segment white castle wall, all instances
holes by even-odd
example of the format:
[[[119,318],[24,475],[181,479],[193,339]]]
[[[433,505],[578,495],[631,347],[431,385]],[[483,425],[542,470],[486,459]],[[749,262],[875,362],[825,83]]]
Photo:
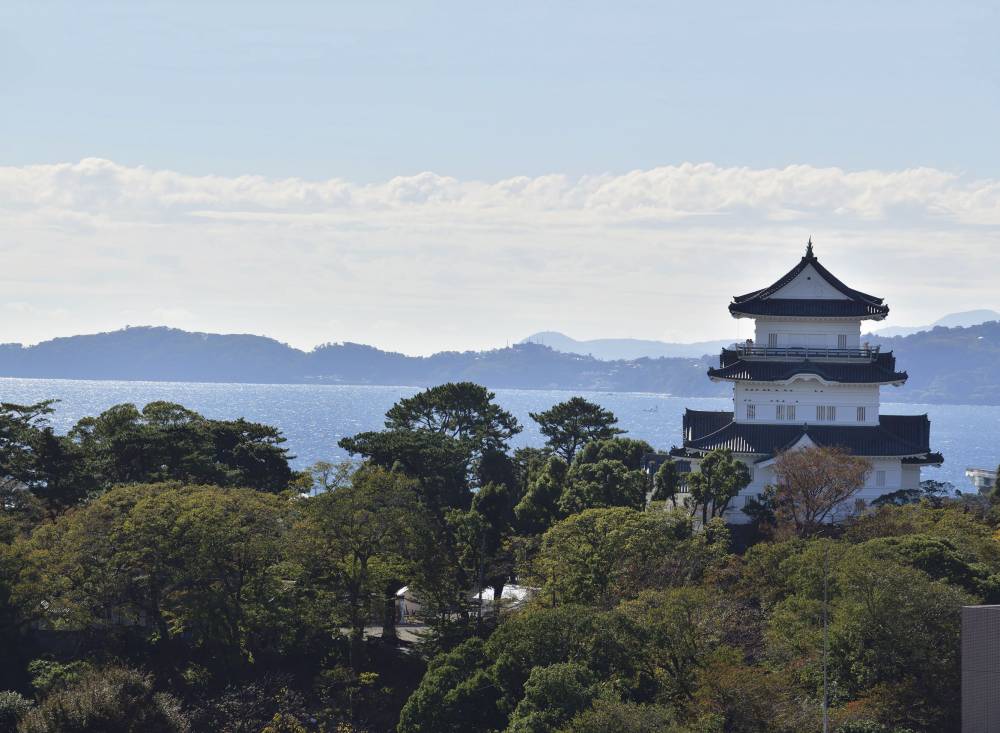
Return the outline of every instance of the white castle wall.
[[[756,346],[807,347],[838,348],[840,335],[846,335],[846,348],[853,349],[861,348],[861,329],[859,320],[801,321],[791,320],[756,318],[754,340]],[[776,338],[772,339],[770,334],[776,334]]]
[[[878,425],[880,396],[878,385],[858,385],[824,384],[816,379],[797,379],[786,386],[768,382],[736,382],[734,390],[734,421],[744,423],[812,424],[821,425]],[[795,405],[795,420],[777,420],[777,407],[779,405]],[[835,406],[835,420],[818,420],[816,406]],[[747,404],[753,404],[755,417],[751,419],[747,417]],[[865,407],[864,421],[858,421],[857,407]]]
[[[835,300],[845,300],[849,298],[828,283],[820,276],[812,265],[807,265],[792,281],[774,293],[769,297],[775,299],[812,299]]]

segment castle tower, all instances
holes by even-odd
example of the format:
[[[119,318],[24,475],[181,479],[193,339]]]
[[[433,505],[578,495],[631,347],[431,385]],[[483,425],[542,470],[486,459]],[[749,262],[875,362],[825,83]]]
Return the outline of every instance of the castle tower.
[[[921,465],[941,464],[942,456],[931,452],[929,445],[930,424],[926,415],[911,416],[885,415],[880,412],[880,390],[883,385],[902,386],[908,374],[896,370],[894,356],[861,343],[861,322],[884,319],[890,310],[883,299],[849,288],[819,263],[810,240],[801,262],[772,285],[734,298],[728,309],[734,318],[750,318],[755,323],[755,338],[722,351],[719,367],[708,370],[711,380],[733,383],[733,410],[722,412],[687,410],[683,418],[683,447],[672,450],[673,456],[690,460],[696,470],[698,460],[713,449],[727,448],[749,465],[753,481],[727,511],[726,520],[735,523],[748,521],[740,508],[774,482],[773,464],[777,453],[810,445],[840,447],[871,460],[873,469],[855,497],[868,503],[886,493],[919,487]]]

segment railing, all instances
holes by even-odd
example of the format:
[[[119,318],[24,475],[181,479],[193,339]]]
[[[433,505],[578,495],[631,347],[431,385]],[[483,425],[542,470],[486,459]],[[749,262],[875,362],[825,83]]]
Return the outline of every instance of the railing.
[[[807,346],[801,347],[767,347],[754,345],[736,344],[734,348],[740,358],[747,359],[822,359],[860,361],[874,362],[877,358],[879,353],[879,347],[866,347],[858,349],[845,349]]]

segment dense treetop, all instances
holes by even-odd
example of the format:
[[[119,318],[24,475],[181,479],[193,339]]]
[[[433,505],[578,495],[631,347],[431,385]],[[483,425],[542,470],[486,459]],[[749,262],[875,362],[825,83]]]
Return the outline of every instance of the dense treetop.
[[[386,415],[386,427],[342,440],[357,461],[292,472],[279,430],[241,420],[211,421],[177,404],[118,405],[58,435],[47,422],[56,404],[0,405],[0,727],[28,733],[135,731],[490,733],[539,732],[795,733],[819,729],[823,671],[823,618],[829,619],[830,716],[837,733],[957,732],[960,607],[972,603],[1000,603],[1000,497],[955,497],[938,485],[900,493],[854,515],[839,512],[864,466],[834,451],[808,449],[780,456],[779,482],[758,501],[750,527],[726,527],[724,510],[747,481],[746,467],[723,450],[706,456],[700,473],[683,474],[669,461],[649,475],[640,460],[652,446],[618,434],[613,415],[583,400],[570,400],[536,415],[549,441],[543,448],[508,448],[520,426],[478,384],[445,384],[400,401]],[[525,600],[514,607],[492,596],[513,585]],[[409,603],[405,620],[398,612],[398,597]]]

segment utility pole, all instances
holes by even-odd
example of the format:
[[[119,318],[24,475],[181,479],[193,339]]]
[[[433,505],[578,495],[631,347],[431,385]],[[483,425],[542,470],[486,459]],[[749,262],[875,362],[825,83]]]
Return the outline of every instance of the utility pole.
[[[829,545],[826,546],[824,556],[823,583],[823,698],[822,710],[823,733],[829,733],[829,724],[828,709],[829,705],[828,684],[828,590],[829,555]]]

